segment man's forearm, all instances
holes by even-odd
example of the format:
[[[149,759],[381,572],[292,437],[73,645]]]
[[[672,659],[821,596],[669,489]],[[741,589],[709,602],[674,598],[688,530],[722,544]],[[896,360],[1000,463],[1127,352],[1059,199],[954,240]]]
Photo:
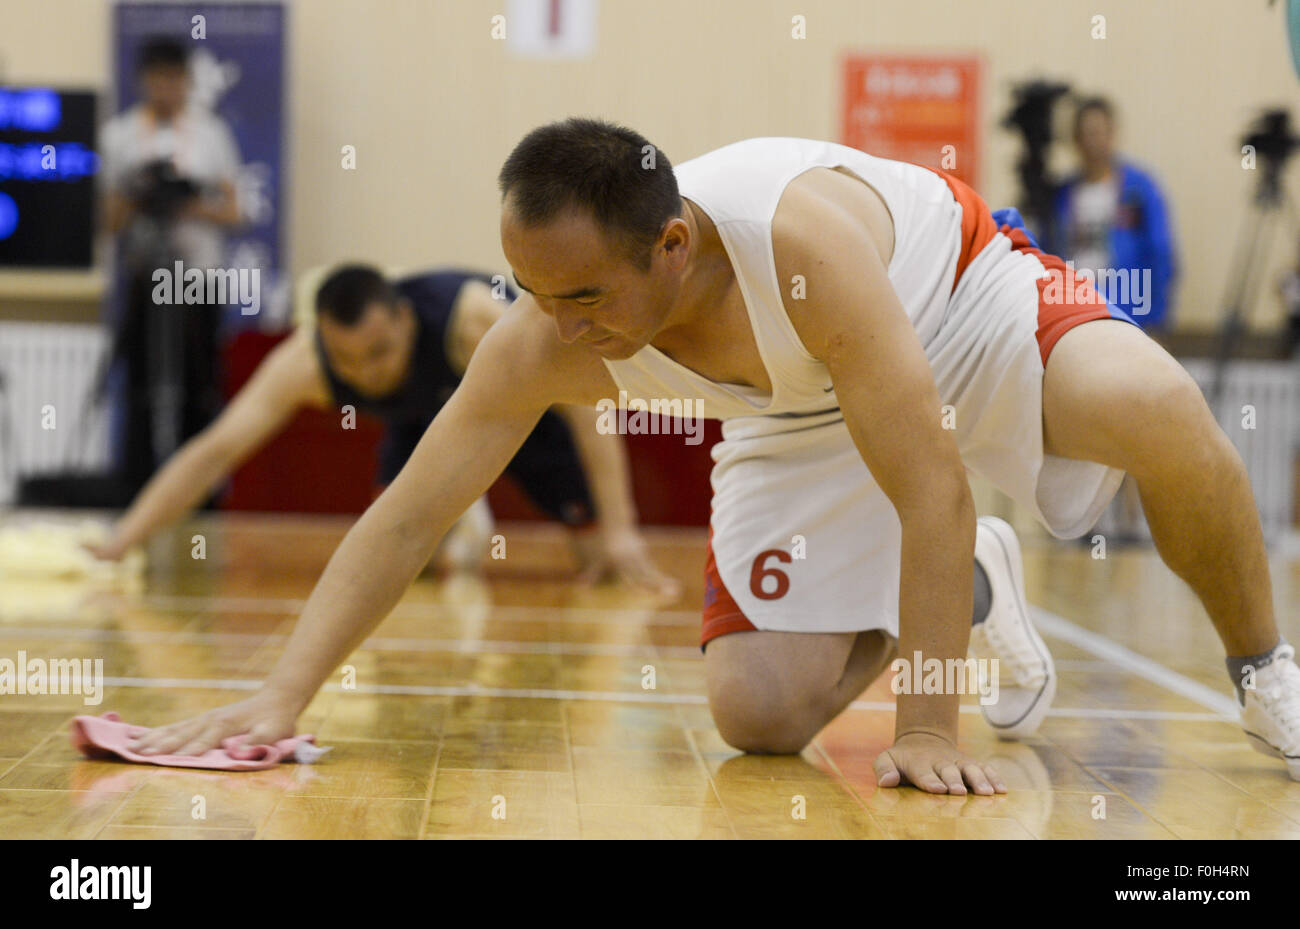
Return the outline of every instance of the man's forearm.
[[[220,456],[198,446],[192,445],[181,449],[148,483],[114,528],[113,541],[124,550],[146,541],[154,532],[174,522],[189,512],[207,496],[228,470],[228,463]]]
[[[436,514],[402,513],[403,504],[390,495],[391,489],[366,511],[340,544],[308,600],[282,655],[263,686],[287,698],[300,713],[332,672],[387,615],[428,560],[454,518],[450,511]]]
[[[973,556],[975,540],[975,509],[964,476],[958,486],[936,498],[947,504],[931,503],[913,513],[900,514],[902,525],[899,658],[907,662],[909,681],[924,677],[925,668],[911,668],[919,651],[922,662],[932,658],[945,662],[949,659],[965,660],[968,650],[973,596]],[[929,732],[956,740],[960,694],[943,692],[936,694],[903,693],[897,696],[896,736],[911,731]]]
[[[621,436],[615,434],[601,435],[596,428],[598,414],[593,408],[565,406],[559,408],[569,426],[587,478],[600,523],[607,528],[631,528],[637,524],[637,515],[632,492],[630,470],[626,450]]]

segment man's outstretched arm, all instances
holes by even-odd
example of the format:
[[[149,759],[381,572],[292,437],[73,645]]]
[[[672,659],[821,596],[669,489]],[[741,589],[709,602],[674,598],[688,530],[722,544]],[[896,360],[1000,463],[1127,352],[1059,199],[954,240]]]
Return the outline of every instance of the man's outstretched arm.
[[[284,651],[261,690],[249,699],[148,733],[135,747],[147,753],[199,754],[233,735],[245,735],[249,743],[269,743],[293,734],[295,720],[334,669],[381,622],[425,564],[452,523],[484,493],[509,462],[549,405],[573,400],[559,386],[569,374],[561,358],[537,348],[538,326],[528,324],[517,306],[485,338],[473,357],[462,383],[431,424],[398,476],[345,536],[306,603]]]
[[[597,427],[599,414],[592,406],[562,406],[557,409],[568,424],[589,485],[596,509],[600,536],[595,549],[583,553],[589,560],[583,575],[593,582],[608,570],[666,599],[675,599],[682,593],[680,584],[656,566],[639,531],[628,456],[622,437],[616,434],[601,435]]]
[[[247,383],[213,423],[183,445],[148,482],[114,526],[108,542],[86,546],[96,557],[107,560],[120,559],[131,547],[145,542],[156,532],[186,515],[241,463],[280,430],[301,405],[320,401],[324,388],[306,334],[300,331],[272,351]]]
[[[807,350],[827,365],[848,428],[867,467],[896,510],[901,525],[900,632],[897,652],[910,662],[917,651],[927,659],[965,659],[969,642],[976,519],[968,482],[952,431],[943,428],[940,399],[926,355],[888,276],[886,260],[866,220],[870,208],[853,200],[874,196],[854,179],[841,177],[799,179],[787,188],[772,228],[778,275],[785,282],[800,274],[806,282],[805,299],[786,298],[787,311]],[[895,746],[876,760],[881,787],[896,786],[902,777],[931,792],[966,793],[964,780],[978,793],[994,793],[997,775],[956,750],[959,695],[955,694],[901,694],[897,700]]]

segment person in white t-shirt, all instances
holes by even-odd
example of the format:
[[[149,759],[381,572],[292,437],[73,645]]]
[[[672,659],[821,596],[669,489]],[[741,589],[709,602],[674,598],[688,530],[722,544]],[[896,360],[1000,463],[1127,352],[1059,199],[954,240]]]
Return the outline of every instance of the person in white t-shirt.
[[[185,268],[216,268],[222,266],[225,230],[241,222],[236,186],[241,156],[231,131],[217,114],[189,102],[190,82],[187,48],[174,38],[157,38],[146,41],[138,59],[141,101],[110,120],[102,129],[100,153],[104,227],[116,236],[123,282],[123,304],[116,320],[114,357],[125,364],[127,388],[122,461],[123,477],[132,491],[140,489],[158,463],[207,425],[220,406],[216,358],[221,307],[212,305],[154,306],[154,271],[182,262]]]

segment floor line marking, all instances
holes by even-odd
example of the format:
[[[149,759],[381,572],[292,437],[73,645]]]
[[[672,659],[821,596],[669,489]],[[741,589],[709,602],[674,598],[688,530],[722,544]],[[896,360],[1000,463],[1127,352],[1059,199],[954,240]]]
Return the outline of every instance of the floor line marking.
[[[653,625],[699,626],[701,619],[700,611],[657,609],[651,606],[633,607],[533,607],[521,605],[501,605],[488,602],[399,602],[387,616],[429,618],[431,613],[455,610],[465,611],[484,610],[486,619],[508,619],[517,618],[563,622],[637,623]],[[287,614],[297,613],[306,605],[306,600],[290,598],[264,598],[221,596],[193,596],[148,594],[138,597],[139,606],[157,609],[200,612],[236,611]]]
[[[1100,634],[1077,625],[1046,609],[1030,606],[1040,631],[1086,650],[1108,664],[1127,671],[1211,710],[1214,718],[1237,720],[1239,716],[1235,700],[1172,670]],[[442,651],[465,654],[491,654],[495,653],[601,655],[615,657],[670,657],[696,659],[700,655],[694,646],[642,646],[613,643],[527,643],[477,639],[418,639],[386,636],[369,638],[359,648],[380,651]],[[182,631],[143,630],[125,635],[183,645],[187,637],[202,641],[241,641],[247,638],[256,648],[288,637],[270,633],[186,633]],[[119,633],[115,630],[8,627],[0,626],[0,638],[18,634],[31,637],[107,639]],[[559,612],[608,615],[609,611],[591,608],[514,607],[493,607],[494,615],[506,610],[531,617]],[[289,604],[303,601],[225,598],[248,602]],[[209,605],[213,602],[205,598],[168,598],[160,599],[192,601]],[[1060,668],[1074,670],[1074,662],[1062,660]],[[409,604],[413,608],[427,609],[426,605]],[[1131,716],[1121,718],[1166,718]]]
[[[443,696],[486,696],[490,697],[684,705],[708,705],[705,695],[620,691],[582,691],[536,688],[504,688],[479,685],[408,685],[358,684],[349,692],[374,695]],[[211,679],[104,677],[103,686],[147,688],[242,690],[258,690],[262,682],[251,680]],[[1152,719],[1192,721],[1221,721],[1221,716],[1207,713],[1110,709],[1054,708],[1047,715],[1075,718]],[[869,711],[894,712],[895,704],[884,701],[854,701],[848,709]],[[964,715],[980,713],[979,705],[965,704],[959,708]],[[331,692],[345,692],[341,684],[330,682],[320,689]]]
[[[1239,711],[1233,699],[1170,669],[1124,646],[1105,636],[1074,624],[1056,614],[1042,608],[1031,606],[1036,626],[1041,632],[1072,644],[1172,692],[1207,708],[1220,717],[1236,721],[1239,717]]]
[[[474,638],[441,639],[380,636],[366,639],[356,650],[443,652],[465,654],[499,654],[566,655],[624,657],[649,660],[668,658],[702,660],[703,656],[697,646],[656,645],[651,643],[595,643],[546,641],[536,642]],[[0,627],[0,641],[16,638],[121,642],[127,644],[197,645],[212,644],[245,644],[255,648],[282,645],[290,636],[277,633],[224,633],[148,630],[129,631],[80,627]]]

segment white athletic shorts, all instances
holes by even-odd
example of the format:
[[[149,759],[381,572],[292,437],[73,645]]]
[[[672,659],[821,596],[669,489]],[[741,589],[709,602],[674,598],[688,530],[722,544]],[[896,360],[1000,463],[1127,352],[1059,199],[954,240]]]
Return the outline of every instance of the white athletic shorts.
[[[724,422],[723,439],[714,449],[713,496],[702,642],[736,631],[848,632],[879,629],[897,637],[901,531],[895,509],[865,467],[839,411],[801,418],[742,417]],[[1057,538],[1071,538],[1089,530],[1120,486],[1124,472],[1095,463],[1060,458],[1043,453],[1042,384],[1045,362],[1056,341],[1073,326],[1096,319],[1132,319],[1102,301],[1044,300],[1049,271],[1070,273],[1060,259],[1037,250],[1014,211],[993,214],[998,229],[961,274],[938,333],[926,350],[943,404],[952,406],[950,418],[965,466],[1026,507]],[[1086,280],[1076,278],[1079,288],[1091,290]]]

